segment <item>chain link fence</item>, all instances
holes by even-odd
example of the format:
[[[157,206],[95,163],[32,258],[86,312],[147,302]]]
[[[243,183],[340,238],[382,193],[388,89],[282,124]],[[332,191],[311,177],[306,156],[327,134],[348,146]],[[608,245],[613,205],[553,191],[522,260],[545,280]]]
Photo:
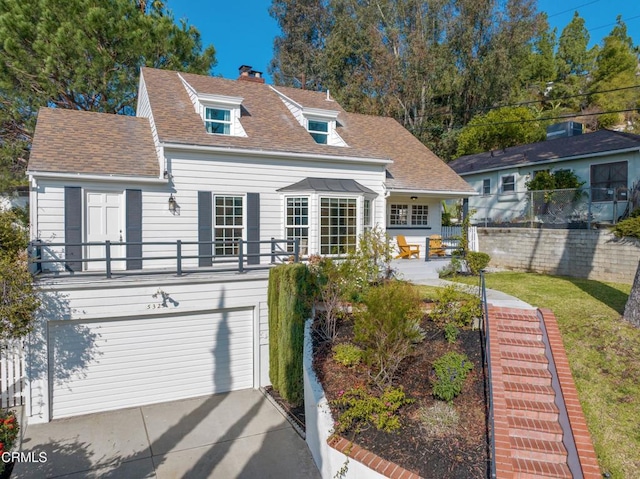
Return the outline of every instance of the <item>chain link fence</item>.
[[[472,222],[479,226],[510,226],[589,229],[598,224],[614,224],[631,211],[628,188],[587,188],[585,189],[570,189],[535,191],[511,192],[473,197],[469,198],[469,207],[473,211]]]

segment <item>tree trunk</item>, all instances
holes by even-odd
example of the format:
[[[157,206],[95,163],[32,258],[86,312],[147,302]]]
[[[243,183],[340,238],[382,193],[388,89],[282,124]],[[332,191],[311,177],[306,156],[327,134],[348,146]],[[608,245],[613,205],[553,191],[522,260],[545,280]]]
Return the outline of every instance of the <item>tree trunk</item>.
[[[626,304],[623,316],[625,320],[629,322],[635,326],[640,328],[640,263],[639,263],[628,300]]]

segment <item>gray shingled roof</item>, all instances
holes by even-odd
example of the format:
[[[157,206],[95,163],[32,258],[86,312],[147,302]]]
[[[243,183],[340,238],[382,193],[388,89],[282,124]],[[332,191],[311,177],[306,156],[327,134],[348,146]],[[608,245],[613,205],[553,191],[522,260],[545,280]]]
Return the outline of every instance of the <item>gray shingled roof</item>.
[[[394,164],[388,165],[387,189],[474,192],[472,188],[456,174],[439,158],[396,121],[392,118],[348,113],[335,101],[327,99],[327,92],[316,92],[277,86],[273,88],[305,107],[339,111],[337,132],[347,143],[348,147],[341,147],[317,144],[304,128],[295,120],[278,95],[269,85],[254,82],[238,81],[199,75],[180,73],[186,82],[199,93],[243,97],[241,123],[248,137],[236,137],[207,134],[200,116],[196,112],[176,72],[145,68],[142,72],[149,95],[154,118],[160,141],[169,143],[190,144],[237,148],[246,148],[285,152],[351,157],[392,159]]]
[[[159,177],[159,163],[148,119],[135,117],[64,109],[42,108],[39,112],[28,167],[28,171],[146,177]]]
[[[374,195],[378,196],[374,191],[364,186],[352,179],[341,179],[319,178],[308,177],[294,184],[279,189],[276,191],[283,192],[316,191],[317,192],[335,192],[362,193]]]
[[[624,133],[608,130],[600,130],[593,133],[544,141],[540,142],[470,155],[460,157],[450,162],[449,166],[460,175],[473,173],[477,171],[497,170],[517,166],[567,158],[581,157],[604,152],[614,152],[618,150],[640,149],[640,135]]]

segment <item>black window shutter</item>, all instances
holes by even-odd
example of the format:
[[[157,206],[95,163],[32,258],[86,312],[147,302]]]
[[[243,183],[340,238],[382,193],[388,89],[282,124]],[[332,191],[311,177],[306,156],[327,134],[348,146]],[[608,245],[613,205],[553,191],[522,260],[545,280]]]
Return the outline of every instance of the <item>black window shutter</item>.
[[[82,246],[78,244],[82,242],[82,189],[79,187],[65,187],[64,192],[65,244],[65,258],[68,260],[65,264],[66,269],[72,271],[82,271]]]
[[[247,193],[247,264],[260,264],[260,244],[256,242],[260,240],[260,197],[258,193]]]
[[[199,243],[198,252],[199,256],[208,256],[199,258],[199,266],[202,267],[212,266],[212,228],[213,224],[212,197],[212,192],[198,191],[198,239]]]
[[[138,243],[142,242],[142,191],[138,190],[126,189],[126,239],[127,243]],[[142,269],[142,244],[126,244],[126,270],[132,270]]]

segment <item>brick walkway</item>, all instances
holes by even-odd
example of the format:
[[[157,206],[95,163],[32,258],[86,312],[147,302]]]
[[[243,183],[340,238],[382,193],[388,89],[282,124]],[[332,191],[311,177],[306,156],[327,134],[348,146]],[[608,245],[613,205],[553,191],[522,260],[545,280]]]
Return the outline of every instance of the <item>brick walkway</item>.
[[[493,395],[496,474],[497,479],[508,478],[602,478],[571,374],[555,317],[550,310],[530,310],[494,307],[490,305],[488,325],[490,345],[491,377]]]

